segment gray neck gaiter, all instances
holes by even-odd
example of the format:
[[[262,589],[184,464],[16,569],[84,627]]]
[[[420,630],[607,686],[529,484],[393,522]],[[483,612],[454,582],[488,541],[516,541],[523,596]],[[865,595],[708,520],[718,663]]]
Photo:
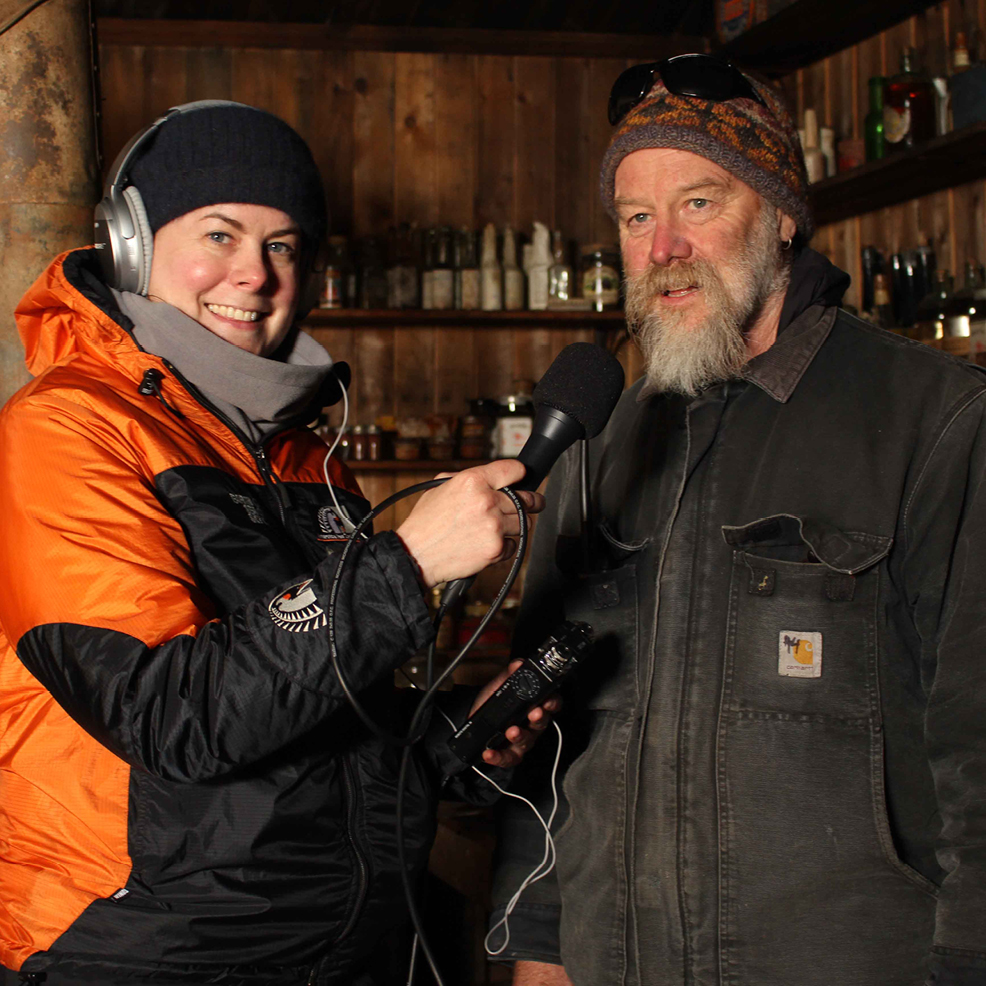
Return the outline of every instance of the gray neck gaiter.
[[[134,335],[141,348],[168,361],[213,404],[236,423],[253,442],[258,442],[300,413],[308,406],[332,369],[332,359],[323,347],[305,333],[298,331],[283,363],[247,352],[221,338],[170,304],[151,301],[144,296],[112,290],[121,311],[134,322]]]

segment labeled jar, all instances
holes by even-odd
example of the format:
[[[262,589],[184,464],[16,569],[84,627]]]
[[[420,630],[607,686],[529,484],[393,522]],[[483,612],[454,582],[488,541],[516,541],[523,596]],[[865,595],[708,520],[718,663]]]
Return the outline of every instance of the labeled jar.
[[[355,461],[365,461],[367,458],[367,446],[366,435],[363,426],[359,425],[355,425],[352,429],[350,439],[350,458]]]
[[[583,249],[581,267],[581,281],[583,297],[589,299],[596,312],[619,307],[620,273],[620,263],[618,250],[615,246],[607,244],[592,244]]]
[[[369,461],[380,461],[382,458],[382,433],[380,428],[376,424],[367,426],[365,433],[366,459]]]
[[[531,395],[526,393],[505,395],[501,400],[499,412],[494,429],[493,438],[494,456],[502,458],[517,457],[533,430],[534,410]]]

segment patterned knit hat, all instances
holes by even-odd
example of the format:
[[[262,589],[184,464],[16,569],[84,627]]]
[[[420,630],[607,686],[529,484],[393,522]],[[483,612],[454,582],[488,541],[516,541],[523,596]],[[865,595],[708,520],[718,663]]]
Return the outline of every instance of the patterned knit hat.
[[[321,177],[307,144],[287,123],[272,114],[244,104],[224,103],[186,110],[166,120],[151,139],[150,145],[130,168],[129,180],[140,192],[153,233],[172,220],[204,206],[229,202],[270,206],[286,213],[298,224],[310,250],[316,248],[326,231],[327,213]]]
[[[600,194],[607,211],[616,219],[614,203],[615,174],[622,159],[634,151],[647,148],[671,148],[689,151],[716,163],[759,193],[763,198],[795,220],[801,240],[807,242],[815,230],[807,199],[807,176],[797,129],[775,90],[746,75],[768,108],[742,96],[720,102],[670,93],[657,73],[648,95],[619,122],[601,165]]]

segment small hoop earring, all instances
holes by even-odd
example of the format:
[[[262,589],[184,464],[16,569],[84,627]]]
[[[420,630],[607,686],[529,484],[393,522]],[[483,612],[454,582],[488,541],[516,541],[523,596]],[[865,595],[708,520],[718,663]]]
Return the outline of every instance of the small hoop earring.
[[[785,251],[789,250],[792,246],[793,242],[793,237],[786,240],[782,241],[782,250]]]

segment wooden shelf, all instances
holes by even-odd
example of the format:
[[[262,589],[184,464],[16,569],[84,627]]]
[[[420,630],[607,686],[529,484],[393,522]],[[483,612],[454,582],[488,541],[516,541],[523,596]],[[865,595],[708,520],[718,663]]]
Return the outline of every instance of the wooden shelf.
[[[939,0],[797,0],[791,5],[719,48],[717,52],[735,61],[741,66],[757,70],[769,76],[781,76],[816,62],[897,24],[935,4]]]
[[[978,179],[986,178],[986,123],[978,123],[935,139],[916,148],[826,179],[811,186],[809,196],[817,226],[822,226]]]
[[[381,460],[373,461],[348,459],[345,463],[353,473],[382,471],[403,472],[436,472],[457,471],[483,464],[489,460],[476,459],[470,460],[463,459],[451,460]]]
[[[441,326],[471,328],[577,328],[592,329],[602,324],[608,327],[620,327],[624,322],[623,310],[591,311],[492,311],[390,309],[376,310],[354,309],[319,309],[311,310],[303,321],[313,327],[362,328],[391,327],[436,327]]]
[[[687,51],[702,51],[706,40],[701,36],[661,33],[618,33],[428,27],[405,24],[397,26],[342,23],[312,23],[158,18],[135,17],[102,17],[97,19],[98,40],[101,44],[165,47],[216,47],[219,38],[224,48],[275,48],[297,50],[387,51],[479,55],[520,55],[550,57],[607,58],[653,60]]]

